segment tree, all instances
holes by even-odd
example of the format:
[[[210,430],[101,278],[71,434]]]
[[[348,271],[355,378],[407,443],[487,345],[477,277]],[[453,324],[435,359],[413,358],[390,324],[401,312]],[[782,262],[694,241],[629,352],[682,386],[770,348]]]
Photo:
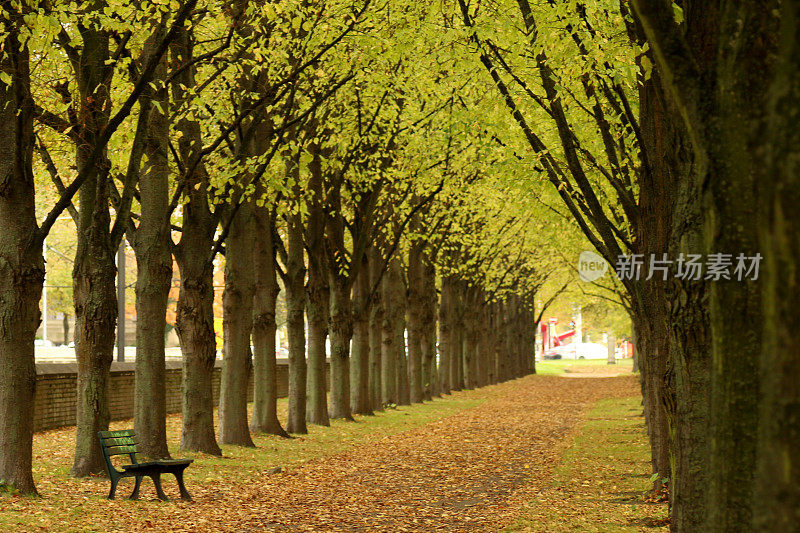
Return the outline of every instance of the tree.
[[[775,312],[782,306],[775,297],[776,278],[786,258],[786,249],[780,242],[793,225],[791,219],[781,220],[777,190],[793,183],[785,180],[791,157],[784,144],[794,131],[785,120],[775,119],[775,99],[786,95],[794,70],[796,6],[783,3],[722,5],[715,9],[677,11],[667,2],[633,2],[634,11],[652,48],[663,88],[674,106],[673,119],[685,129],[694,163],[689,180],[702,185],[702,197],[695,203],[704,213],[699,233],[706,253],[729,253],[749,256],[773,250],[777,257],[767,259],[764,278],[748,282],[722,281],[709,284],[710,349],[708,419],[711,423],[708,447],[708,497],[693,503],[695,512],[706,516],[705,527],[712,530],[746,527],[781,529],[796,521],[788,511],[797,500],[797,491],[785,484],[777,486],[777,479],[787,480],[793,464],[779,444],[797,428],[785,409],[796,397],[790,388],[781,390],[796,357],[783,342],[767,341],[766,333],[780,333],[790,317]],[[765,218],[755,216],[750,197],[765,183],[774,183],[759,200]],[[768,511],[756,503],[756,489],[782,497]],[[763,173],[773,169],[778,177]],[[785,391],[789,396],[775,401]],[[792,301],[787,294],[780,301]],[[742,30],[739,21],[747,21]]]
[[[0,153],[0,271],[0,325],[0,364],[4,370],[0,374],[0,478],[0,484],[12,486],[24,493],[35,494],[36,490],[31,471],[35,375],[34,354],[34,339],[40,316],[38,304],[44,280],[44,263],[41,246],[36,242],[38,227],[35,215],[35,194],[32,161],[35,138],[33,131],[34,103],[31,95],[30,52],[20,35],[24,15],[8,2],[2,2],[2,8],[5,12],[3,19],[4,47],[0,61],[0,131],[6,140]]]

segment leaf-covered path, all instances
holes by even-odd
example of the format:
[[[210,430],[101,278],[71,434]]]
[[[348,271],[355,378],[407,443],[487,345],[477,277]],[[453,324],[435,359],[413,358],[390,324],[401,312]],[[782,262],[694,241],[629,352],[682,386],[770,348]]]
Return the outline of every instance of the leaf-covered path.
[[[415,429],[398,434],[261,479],[250,479],[225,493],[197,494],[197,502],[178,512],[171,529],[179,524],[189,530],[254,531],[494,531],[509,523],[532,496],[550,482],[552,470],[571,441],[572,432],[584,413],[602,398],[635,396],[637,387],[634,376],[598,379],[566,379],[554,376],[531,376],[485,389],[489,399],[481,405]]]

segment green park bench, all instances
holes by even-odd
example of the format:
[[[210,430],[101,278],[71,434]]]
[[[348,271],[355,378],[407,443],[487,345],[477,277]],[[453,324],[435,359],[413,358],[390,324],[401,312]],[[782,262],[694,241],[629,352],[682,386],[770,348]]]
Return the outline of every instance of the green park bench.
[[[173,474],[177,480],[182,500],[191,500],[191,497],[184,484],[183,477],[183,471],[194,461],[190,459],[158,460],[138,463],[136,456],[138,450],[134,438],[136,433],[132,430],[124,430],[120,431],[102,431],[98,433],[103,454],[111,483],[108,499],[114,499],[117,485],[120,479],[128,477],[135,477],[135,487],[129,499],[138,499],[141,482],[142,478],[146,476],[152,478],[158,497],[165,501],[169,499],[164,492],[161,485],[160,478],[162,473]],[[122,470],[117,470],[112,463],[111,457],[117,455],[128,455],[132,464],[121,466]]]

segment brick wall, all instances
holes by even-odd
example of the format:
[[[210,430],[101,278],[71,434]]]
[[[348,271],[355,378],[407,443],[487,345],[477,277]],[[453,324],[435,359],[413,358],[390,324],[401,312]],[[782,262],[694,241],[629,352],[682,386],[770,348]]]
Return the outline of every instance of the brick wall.
[[[77,382],[77,363],[48,363],[36,365],[37,375],[34,423],[35,431],[39,431],[76,424]],[[135,364],[113,362],[111,368],[110,397],[111,420],[129,419],[133,417],[134,388],[135,380]],[[181,361],[166,361],[166,401],[168,414],[181,412]],[[286,397],[288,393],[288,360],[284,358],[277,360],[277,380],[279,397]],[[218,400],[221,369],[221,361],[216,361],[213,384],[215,404]],[[249,382],[248,402],[253,400],[253,381],[251,376]]]

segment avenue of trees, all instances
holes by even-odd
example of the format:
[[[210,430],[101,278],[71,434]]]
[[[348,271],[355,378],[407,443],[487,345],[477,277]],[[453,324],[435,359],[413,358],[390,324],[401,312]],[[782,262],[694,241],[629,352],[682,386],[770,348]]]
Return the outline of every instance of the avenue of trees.
[[[35,494],[31,470],[34,346],[45,267],[41,246],[59,217],[70,216],[78,230],[72,277],[78,373],[78,425],[72,474],[81,477],[104,469],[95,433],[108,427],[108,380],[117,314],[115,253],[124,239],[136,253],[137,338],[135,427],[145,454],[167,458],[164,383],[164,327],[174,263],[181,279],[176,321],[183,357],[182,449],[220,455],[219,443],[252,446],[251,432],[304,433],[313,425],[517,377],[533,371],[534,334],[551,297],[542,297],[559,260],[556,252],[591,247],[613,266],[621,256],[743,255],[764,257],[757,280],[662,278],[621,279],[612,287],[633,323],[656,489],[669,488],[672,526],[677,531],[797,531],[800,516],[800,348],[792,331],[800,316],[798,209],[799,2],[785,0],[712,2],[658,0],[381,2],[358,0],[254,2],[247,0],[96,0],[89,2],[0,0],[2,27],[0,66],[0,482]],[[277,419],[275,375],[276,301],[284,290],[289,346],[289,417],[285,428]],[[224,267],[222,378],[217,422],[211,388],[215,352],[213,273]],[[247,416],[247,382],[251,372],[256,386],[253,416]]]
[[[174,264],[181,279],[175,321],[183,356],[182,449],[221,455],[220,444],[252,446],[251,432],[306,433],[307,427],[437,396],[518,377],[533,371],[534,300],[547,275],[533,245],[538,233],[528,222],[533,197],[491,170],[506,151],[496,134],[477,126],[469,112],[481,94],[460,80],[461,92],[453,94],[454,61],[444,62],[435,53],[452,35],[431,43],[413,24],[432,23],[440,16],[422,6],[352,2],[263,4],[242,2],[3,2],[2,109],[4,114],[0,216],[3,279],[0,302],[0,403],[0,480],[27,494],[37,492],[31,473],[34,346],[45,267],[42,246],[57,220],[71,217],[77,236],[72,275],[78,379],[77,433],[72,474],[79,477],[104,471],[96,434],[109,424],[108,389],[118,311],[115,255],[124,239],[135,253],[136,352],[135,429],[144,455],[168,458],[165,422],[165,323]],[[283,428],[276,415],[276,308],[279,291],[285,290],[290,369],[288,425]],[[214,329],[214,271],[224,268],[223,345],[217,347]],[[218,349],[224,354],[218,418],[215,422],[212,377]],[[255,380],[255,409],[248,420],[247,389],[250,374]],[[329,347],[330,373],[326,375],[326,343]],[[532,244],[519,250],[514,243],[520,239]]]

